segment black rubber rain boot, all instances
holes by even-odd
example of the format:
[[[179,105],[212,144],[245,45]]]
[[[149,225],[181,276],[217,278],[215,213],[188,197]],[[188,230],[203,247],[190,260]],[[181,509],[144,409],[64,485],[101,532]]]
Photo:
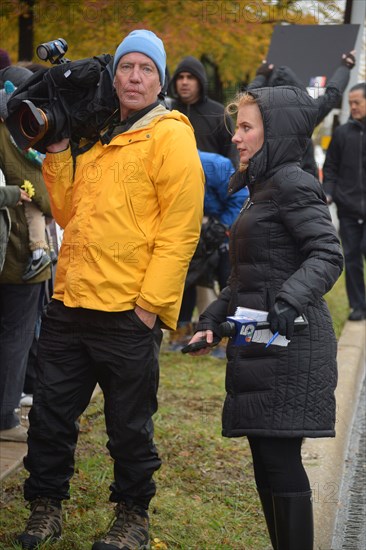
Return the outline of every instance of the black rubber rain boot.
[[[267,528],[270,538],[273,550],[277,550],[277,546],[276,531],[275,522],[274,507],[272,493],[270,489],[266,490],[261,490],[257,488],[265,518],[267,526]]]
[[[313,543],[314,535],[311,490],[303,493],[275,494],[273,496],[277,543],[277,550],[313,550]]]

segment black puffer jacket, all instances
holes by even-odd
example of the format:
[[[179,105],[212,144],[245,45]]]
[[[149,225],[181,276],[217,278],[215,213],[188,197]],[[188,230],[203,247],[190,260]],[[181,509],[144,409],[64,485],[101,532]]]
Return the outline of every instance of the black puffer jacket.
[[[250,90],[257,99],[264,120],[265,138],[264,145],[251,160],[245,173],[235,173],[231,181],[231,192],[248,183],[251,196],[231,229],[230,250],[232,267],[230,284],[201,316],[198,328],[214,329],[240,306],[269,311],[277,298],[286,301],[308,317],[309,326],[301,332],[296,332],[288,347],[271,346],[265,350],[264,344],[251,344],[246,347],[238,347],[229,342],[227,352],[228,360],[226,380],[227,395],[223,413],[223,435],[230,437],[246,435],[290,437],[299,436],[313,437],[334,436],[335,412],[334,392],[337,380],[336,359],[336,341],[328,308],[322,297],[333,285],[342,271],[343,260],[340,245],[328,211],[320,183],[299,168],[299,162],[312,132],[317,115],[317,109],[309,95],[297,88],[280,87]]]

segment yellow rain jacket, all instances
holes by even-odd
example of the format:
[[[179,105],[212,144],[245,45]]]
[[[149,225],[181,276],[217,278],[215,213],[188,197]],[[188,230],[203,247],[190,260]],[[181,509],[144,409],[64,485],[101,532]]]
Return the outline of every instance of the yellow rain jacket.
[[[204,191],[204,177],[192,128],[187,118],[177,111],[169,111],[159,105],[134,124],[130,130],[114,137],[107,146],[97,143],[88,151],[76,158],[75,173],[70,149],[54,154],[48,153],[43,165],[44,178],[50,195],[53,216],[64,232],[58,263],[53,297],[68,306],[115,312],[132,309],[137,305],[159,316],[164,326],[175,329],[180,308],[186,272],[198,241],[202,218]]]

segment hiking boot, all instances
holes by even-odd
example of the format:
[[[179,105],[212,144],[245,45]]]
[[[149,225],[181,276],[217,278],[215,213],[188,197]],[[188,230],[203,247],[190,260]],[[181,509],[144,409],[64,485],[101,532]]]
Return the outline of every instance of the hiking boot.
[[[128,507],[123,501],[116,505],[115,512],[116,517],[113,524],[108,532],[103,539],[94,543],[92,550],[146,550],[150,548],[149,539],[149,519],[147,511],[142,507],[135,505]]]
[[[21,278],[25,281],[35,277],[45,269],[51,264],[51,259],[48,254],[44,253],[39,259],[31,259],[28,264],[25,272]]]
[[[17,537],[16,541],[21,545],[23,549],[31,550],[37,548],[39,544],[49,541],[57,540],[61,537],[62,525],[62,511],[60,501],[56,501],[46,497],[39,497],[30,503],[31,513],[24,532]]]

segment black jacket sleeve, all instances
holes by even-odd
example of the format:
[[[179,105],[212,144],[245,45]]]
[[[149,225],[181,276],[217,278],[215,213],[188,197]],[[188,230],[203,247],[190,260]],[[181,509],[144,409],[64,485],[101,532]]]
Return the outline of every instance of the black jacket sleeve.
[[[15,207],[18,202],[20,198],[20,188],[14,184],[9,186],[0,186],[0,208],[5,207]]]
[[[330,79],[326,87],[324,95],[318,97],[316,100],[318,107],[318,115],[316,125],[323,121],[332,109],[338,106],[342,97],[342,95],[348,84],[350,76],[350,69],[344,65],[340,65]]]
[[[332,222],[323,191],[320,183],[310,176],[299,169],[297,177],[288,181],[284,178],[283,183],[279,186],[278,199],[278,207],[283,224],[296,241],[301,260],[300,266],[283,284],[275,300],[282,300],[288,303],[301,313],[307,305],[318,302],[320,298],[330,290],[342,272],[343,264],[343,258],[340,244],[335,227]]]
[[[196,331],[207,330],[212,330],[215,335],[219,336],[218,328],[220,324],[226,320],[227,315],[228,307],[231,297],[231,290],[229,286],[226,286],[221,292],[216,300],[210,304],[206,310],[200,315],[198,324],[197,325]]]
[[[267,80],[268,80],[266,76],[262,74],[258,74],[260,75],[256,75],[252,81],[248,84],[247,89],[249,91],[251,90],[249,89],[254,89],[263,87],[267,85]]]

